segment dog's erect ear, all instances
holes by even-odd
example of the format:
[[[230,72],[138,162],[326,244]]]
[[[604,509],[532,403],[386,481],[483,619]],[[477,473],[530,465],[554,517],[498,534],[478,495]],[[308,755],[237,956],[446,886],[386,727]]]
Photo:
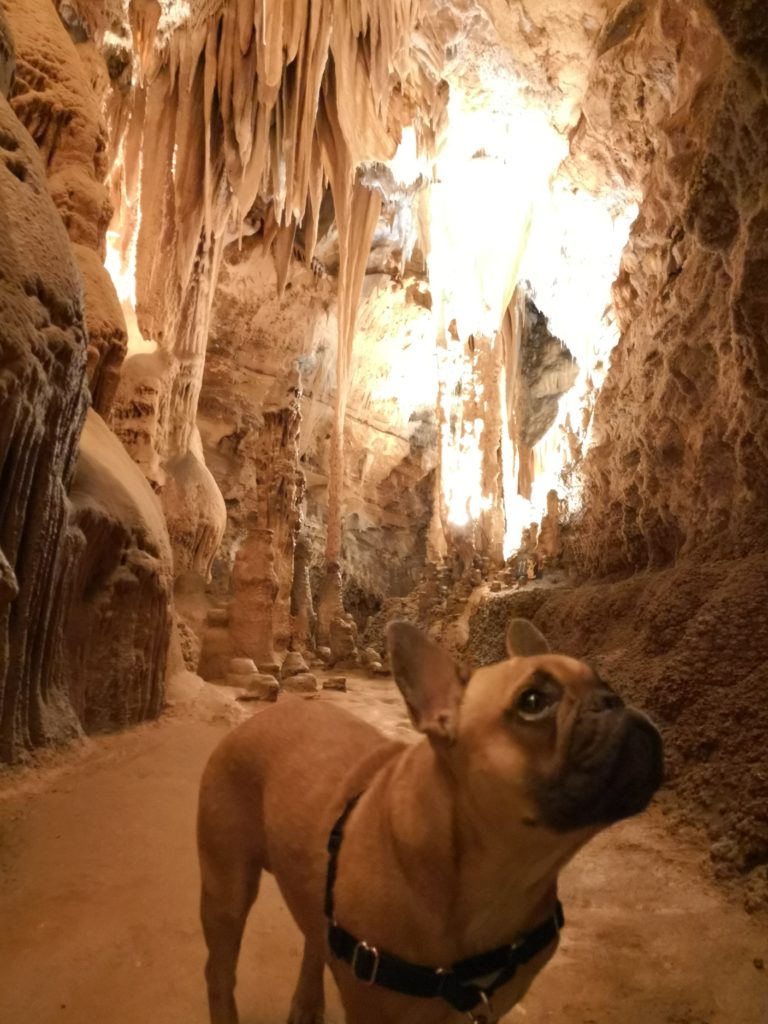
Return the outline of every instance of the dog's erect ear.
[[[388,626],[387,633],[391,664],[394,677],[407,705],[414,726],[434,741],[450,744],[455,739],[459,709],[468,675],[445,651],[416,627],[407,622],[395,621]]]
[[[525,657],[550,653],[550,647],[546,639],[532,623],[525,619],[516,618],[510,621],[506,635],[506,643],[507,651],[510,657]]]

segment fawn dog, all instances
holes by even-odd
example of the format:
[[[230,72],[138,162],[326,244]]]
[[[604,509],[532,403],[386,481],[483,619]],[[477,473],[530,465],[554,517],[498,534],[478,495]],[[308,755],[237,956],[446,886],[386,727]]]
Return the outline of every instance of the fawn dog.
[[[562,916],[557,897],[557,874],[579,848],[606,825],[644,810],[663,778],[662,742],[656,729],[643,714],[630,708],[583,662],[550,652],[546,640],[528,621],[512,621],[507,633],[508,660],[466,674],[435,642],[407,622],[390,623],[388,638],[393,674],[421,740],[412,744],[396,742],[334,704],[286,698],[233,730],[212,753],[201,782],[198,827],[202,886],[201,917],[209,953],[206,970],[211,1024],[237,1024],[235,977],[242,932],[264,869],[272,873],[305,939],[303,959],[288,1024],[322,1024],[324,1009],[323,972],[328,963],[338,984],[347,1024],[446,1024],[496,1021],[518,1002],[556,948]]]

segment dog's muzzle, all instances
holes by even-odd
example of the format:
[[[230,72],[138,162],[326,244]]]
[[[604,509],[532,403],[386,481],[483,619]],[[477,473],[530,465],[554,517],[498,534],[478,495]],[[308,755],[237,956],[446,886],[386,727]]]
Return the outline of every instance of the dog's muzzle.
[[[660,734],[649,718],[638,710],[627,707],[613,691],[601,688],[582,701],[566,738],[567,749],[557,776],[540,781],[535,787],[535,796],[543,821],[559,832],[593,825],[605,825],[639,813],[647,807],[652,797],[663,781],[663,744]]]

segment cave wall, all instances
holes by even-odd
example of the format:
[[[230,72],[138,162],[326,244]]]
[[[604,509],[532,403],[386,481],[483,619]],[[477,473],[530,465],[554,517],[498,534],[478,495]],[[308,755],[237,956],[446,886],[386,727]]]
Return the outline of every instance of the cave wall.
[[[62,222],[50,197],[41,154],[7,102],[14,51],[5,15],[0,12],[0,232],[0,481],[0,760],[13,760],[33,746],[78,735],[79,725],[68,701],[63,626],[72,573],[82,542],[70,525],[66,492],[75,468],[77,443],[87,406],[86,376],[87,340],[79,277]]]
[[[163,707],[172,619],[173,563],[169,535],[160,504],[141,471],[99,415],[91,409],[80,439],[79,455],[69,497],[73,508],[72,521],[86,541],[74,571],[66,630],[70,698],[86,733],[110,731],[158,716]]]
[[[82,275],[88,337],[87,377],[93,406],[103,417],[109,414],[126,348],[127,331],[113,283],[104,265],[105,235],[112,212],[105,183],[107,172],[107,129],[100,111],[100,95],[105,92],[107,76],[105,63],[92,44],[75,45],[64,28],[52,0],[3,0],[14,37],[16,64],[10,99],[13,109],[40,149],[47,175],[49,190],[63,221],[72,244],[72,252]]]
[[[171,580],[167,530],[152,491],[102,417],[109,417],[127,342],[125,322],[113,283],[103,265],[105,235],[111,212],[106,186],[106,131],[100,112],[99,92],[105,90],[105,63],[91,44],[74,44],[49,1],[3,0],[15,47],[15,67],[2,76],[12,106],[5,105],[2,244],[3,314],[2,486],[3,640],[0,644],[1,759],[13,761],[33,747],[93,731],[119,727],[157,715],[162,707],[171,627]]]
[[[768,267],[768,81],[764,59],[768,42],[764,15],[752,4],[732,4],[724,23],[737,48],[731,48],[705,3],[653,0],[632,6],[633,18],[618,43],[608,48],[597,61],[574,144],[574,164],[603,166],[613,187],[638,189],[644,194],[615,288],[615,303],[622,334],[595,409],[594,444],[582,467],[584,511],[573,525],[570,548],[574,563],[587,575],[663,566],[687,555],[703,558],[745,555],[768,544],[768,293],[765,274]]]

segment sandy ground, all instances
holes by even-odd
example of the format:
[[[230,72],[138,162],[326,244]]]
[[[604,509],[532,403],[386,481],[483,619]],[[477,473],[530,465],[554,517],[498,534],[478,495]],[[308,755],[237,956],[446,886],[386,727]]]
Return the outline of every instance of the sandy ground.
[[[230,725],[217,704],[183,708],[157,723],[56,756],[46,768],[0,776],[0,1020],[5,1024],[206,1024],[202,972],[204,949],[197,918],[197,868],[193,833],[197,785],[206,757]],[[582,853],[563,878],[562,895],[568,919],[560,951],[525,1000],[505,1021],[536,1024],[765,1024],[768,1019],[768,932],[707,881],[699,851],[669,833],[663,816],[657,811],[609,830]],[[248,926],[241,961],[239,995],[243,1024],[284,1024],[300,956],[300,937],[270,878],[266,879]],[[391,682],[355,683],[355,693],[322,697],[342,701],[394,733],[406,728]],[[330,978],[328,1024],[343,1024]]]

